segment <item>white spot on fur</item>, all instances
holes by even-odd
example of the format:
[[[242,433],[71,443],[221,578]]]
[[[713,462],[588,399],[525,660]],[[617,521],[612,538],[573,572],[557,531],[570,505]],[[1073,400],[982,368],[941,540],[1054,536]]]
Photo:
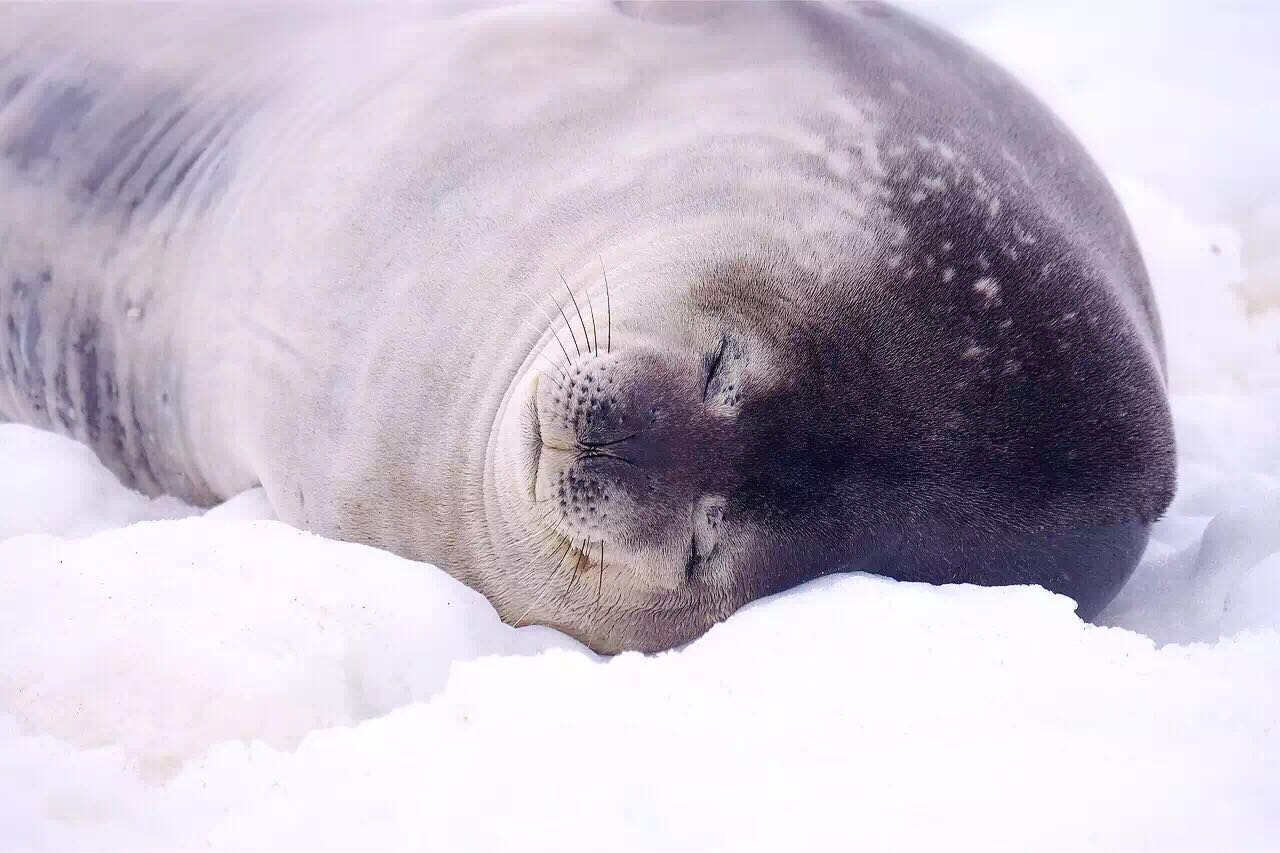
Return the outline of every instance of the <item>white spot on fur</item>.
[[[919,204],[926,198],[927,194],[922,190],[916,190],[908,197],[912,204]]]
[[[847,178],[850,174],[852,170],[852,163],[850,157],[845,153],[841,151],[832,151],[827,154],[826,161],[827,168],[838,177]]]
[[[988,277],[983,277],[974,282],[973,289],[989,301],[999,296],[1000,290],[998,282],[994,278]]]
[[[941,244],[941,251],[945,253],[946,252],[950,252],[953,248],[953,243],[950,241],[946,241]]]
[[[931,192],[939,192],[946,189],[946,182],[941,176],[922,176],[919,180],[922,185]]]
[[[827,143],[824,137],[816,133],[796,131],[785,133],[777,133],[778,136],[792,143],[794,149],[813,156],[820,156],[828,151]]]
[[[988,351],[987,349],[975,343],[971,343],[961,356],[967,359],[977,359],[985,356]]]
[[[947,267],[943,271],[942,280],[945,284],[951,281],[955,278],[955,269],[952,267]]]

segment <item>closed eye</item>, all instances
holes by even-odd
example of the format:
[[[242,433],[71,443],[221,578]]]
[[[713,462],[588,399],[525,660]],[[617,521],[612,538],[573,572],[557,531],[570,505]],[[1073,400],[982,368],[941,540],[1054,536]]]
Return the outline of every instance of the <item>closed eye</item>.
[[[715,355],[711,357],[707,370],[706,379],[704,385],[704,402],[708,399],[713,381],[716,377],[719,370],[723,363],[728,346],[728,337],[724,336],[721,340],[720,345]]]
[[[693,509],[692,518],[692,533],[689,553],[686,563],[686,577],[692,577],[693,573],[714,554],[720,540],[725,502],[723,497],[707,496],[698,501]]]
[[[697,538],[695,535],[691,540],[685,567],[685,573],[686,579],[691,579],[701,560],[698,551]]]

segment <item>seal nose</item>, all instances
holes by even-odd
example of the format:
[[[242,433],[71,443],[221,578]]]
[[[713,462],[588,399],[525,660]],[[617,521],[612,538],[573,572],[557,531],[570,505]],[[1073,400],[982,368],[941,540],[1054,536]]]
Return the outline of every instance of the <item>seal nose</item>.
[[[668,355],[646,350],[596,355],[586,354],[570,363],[562,370],[543,373],[549,381],[539,383],[537,404],[539,429],[545,448],[626,456],[630,462],[647,468],[659,464],[673,452],[693,449],[702,419],[695,395],[698,390],[694,364],[684,365]]]

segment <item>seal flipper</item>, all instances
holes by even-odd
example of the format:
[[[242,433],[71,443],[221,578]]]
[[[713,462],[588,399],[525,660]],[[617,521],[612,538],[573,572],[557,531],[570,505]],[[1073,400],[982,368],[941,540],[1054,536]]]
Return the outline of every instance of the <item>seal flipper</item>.
[[[900,547],[871,556],[864,570],[906,581],[938,584],[969,583],[986,586],[1021,584],[1037,585],[1075,600],[1080,618],[1092,621],[1113,598],[1132,574],[1149,540],[1150,525],[1138,519],[1105,526],[1064,531],[983,536],[974,530],[939,530],[927,526],[911,534],[913,541],[900,543]]]

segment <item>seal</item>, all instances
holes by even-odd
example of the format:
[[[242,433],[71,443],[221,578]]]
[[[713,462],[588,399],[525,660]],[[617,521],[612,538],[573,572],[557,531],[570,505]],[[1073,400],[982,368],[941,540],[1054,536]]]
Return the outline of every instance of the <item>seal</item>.
[[[884,4],[620,4],[583,7],[91,7],[66,17],[56,8],[9,7],[0,12],[0,412],[84,440],[127,485],[206,504],[261,483],[282,521],[436,563],[485,595],[509,623],[554,625],[602,652],[666,649],[692,639],[745,603],[831,572],[861,571],[928,583],[1037,584],[1071,597],[1090,619],[1126,581],[1174,488],[1174,451],[1158,317],[1137,245],[1108,183],[1065,127],[1010,76],[949,35]]]

